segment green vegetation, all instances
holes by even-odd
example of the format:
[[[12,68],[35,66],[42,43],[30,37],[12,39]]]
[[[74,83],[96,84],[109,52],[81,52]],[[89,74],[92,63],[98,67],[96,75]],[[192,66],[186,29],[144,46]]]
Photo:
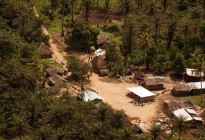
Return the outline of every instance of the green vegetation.
[[[92,72],[92,70],[89,64],[86,63],[79,59],[78,58],[76,55],[71,55],[67,58],[68,62],[68,70],[72,72],[71,77],[76,80],[80,81],[81,88],[82,87],[84,87],[84,83],[87,78],[88,80]]]
[[[180,97],[181,99],[188,100],[192,100],[194,104],[199,105],[197,106],[205,107],[205,102],[201,102],[201,95],[193,95],[195,96],[190,96]]]
[[[136,139],[135,132],[123,110],[115,110],[106,104],[102,103],[96,106],[91,102],[84,102],[79,100],[75,97],[71,97],[69,92],[62,93],[62,96],[55,98],[45,90],[42,86],[45,80],[42,73],[42,69],[51,65],[62,67],[58,64],[50,60],[38,60],[37,53],[37,47],[41,42],[48,43],[48,37],[43,34],[41,30],[42,24],[50,30],[61,33],[62,38],[67,31],[65,29],[72,27],[72,35],[68,42],[72,49],[87,51],[93,44],[96,48],[101,47],[106,50],[107,55],[105,59],[108,63],[109,69],[115,74],[119,74],[123,75],[128,68],[137,67],[142,67],[147,71],[157,73],[165,73],[170,71],[181,74],[185,67],[191,67],[197,69],[199,73],[204,70],[205,60],[204,54],[205,50],[205,41],[204,43],[205,29],[204,15],[205,5],[204,0],[179,0],[175,1],[161,0],[71,0],[35,0],[34,3],[41,18],[36,18],[33,12],[32,4],[27,1],[1,0],[0,3],[0,109],[0,139],[39,139],[43,140],[50,139],[64,140],[62,139],[81,140],[99,139],[102,140],[127,140]],[[76,56],[69,56],[67,67],[72,73],[71,77],[80,82],[82,88],[92,72],[90,66],[82,61]],[[173,130],[178,133],[177,138],[170,136],[169,139],[178,139],[183,139],[183,132],[187,127],[184,118],[180,117],[172,122]],[[167,136],[160,127],[153,126],[148,134],[139,137],[139,139],[168,139]],[[111,43],[101,44],[97,44],[97,36],[101,30],[110,37]],[[182,99],[190,99],[196,104],[205,107],[203,99],[203,93],[200,95],[184,97],[179,97]],[[196,139],[204,137],[203,129],[198,128],[191,133]],[[100,23],[96,23],[98,29],[92,27],[89,22],[93,21],[103,19]],[[78,16],[82,16],[85,22],[80,22],[77,20]],[[92,19],[91,12],[96,14],[97,19]],[[114,82],[108,78],[103,80],[107,82]],[[111,22],[120,17],[119,21]]]

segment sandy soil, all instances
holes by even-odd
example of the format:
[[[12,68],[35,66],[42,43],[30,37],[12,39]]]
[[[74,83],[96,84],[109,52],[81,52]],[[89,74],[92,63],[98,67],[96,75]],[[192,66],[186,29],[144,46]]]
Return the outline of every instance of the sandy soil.
[[[149,104],[148,103],[143,106],[144,107],[139,106],[135,106],[133,103],[129,103],[134,100],[132,99],[127,96],[126,96],[128,92],[127,88],[129,87],[138,86],[137,84],[124,83],[124,82],[118,84],[114,83],[109,83],[100,81],[101,77],[98,77],[98,75],[94,74],[90,77],[91,83],[91,88],[95,90],[103,97],[104,101],[105,102],[111,105],[113,108],[121,110],[124,110],[126,114],[130,117],[131,121],[134,118],[139,118],[145,125],[141,128],[146,131],[148,129],[149,129],[152,124],[152,120],[156,117],[158,113],[157,110],[159,107],[159,103],[156,99],[156,101]]]

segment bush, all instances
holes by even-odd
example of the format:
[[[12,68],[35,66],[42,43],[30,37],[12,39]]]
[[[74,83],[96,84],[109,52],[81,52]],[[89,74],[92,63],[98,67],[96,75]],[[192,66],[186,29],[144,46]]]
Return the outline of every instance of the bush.
[[[119,29],[118,25],[114,24],[110,25],[104,25],[102,28],[102,30],[106,32],[115,33],[120,32],[120,27]]]
[[[205,130],[202,128],[200,128],[192,131],[192,135],[196,138],[198,138],[202,140],[204,140],[205,138]]]

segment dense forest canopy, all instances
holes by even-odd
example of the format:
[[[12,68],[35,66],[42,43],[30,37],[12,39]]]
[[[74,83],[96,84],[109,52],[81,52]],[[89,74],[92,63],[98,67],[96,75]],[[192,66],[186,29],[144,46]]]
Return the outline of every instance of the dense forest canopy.
[[[62,25],[62,29],[78,21],[79,19],[87,21],[93,25],[97,25],[100,32],[108,33],[114,41],[113,45],[121,49],[120,55],[124,57],[124,65],[128,66],[133,65],[139,66],[143,64],[145,65],[146,69],[150,69],[157,73],[160,73],[169,71],[173,71],[177,73],[183,72],[185,67],[193,67],[190,62],[191,54],[197,51],[204,55],[204,44],[205,24],[204,20],[205,14],[204,0],[178,0],[174,1],[168,0],[108,0],[104,1],[100,0],[77,0],[75,1],[45,1],[44,4],[40,4],[40,1],[35,2],[37,6],[42,7],[41,12],[41,17],[46,21],[46,25],[52,30],[57,31],[61,31],[61,29],[58,30],[54,25],[60,25],[59,23],[65,19]],[[123,73],[123,68],[118,68],[119,73]],[[84,32],[82,24],[81,32]],[[117,22],[108,23],[111,21],[115,21]],[[80,44],[77,40],[76,43]]]

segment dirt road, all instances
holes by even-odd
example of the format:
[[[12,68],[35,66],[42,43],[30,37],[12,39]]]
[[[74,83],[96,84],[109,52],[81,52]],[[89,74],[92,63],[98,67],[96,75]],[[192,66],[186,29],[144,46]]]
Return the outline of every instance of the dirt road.
[[[42,27],[41,27],[44,34],[49,36],[49,42],[51,49],[53,53],[52,57],[53,59],[54,60],[58,63],[63,66],[64,69],[67,63],[67,61],[60,52],[55,43],[54,42],[53,38],[52,37],[44,26],[42,24]],[[33,6],[34,12],[37,18],[38,16],[39,18],[39,15],[34,5]]]

